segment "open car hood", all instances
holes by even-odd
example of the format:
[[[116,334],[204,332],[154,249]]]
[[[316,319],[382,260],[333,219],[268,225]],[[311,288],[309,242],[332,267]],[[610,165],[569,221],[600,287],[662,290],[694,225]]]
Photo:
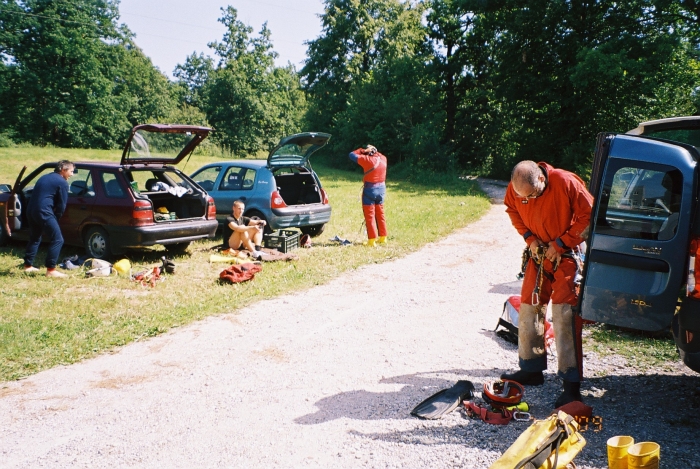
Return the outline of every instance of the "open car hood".
[[[625,133],[629,135],[639,135],[663,139],[688,144],[700,149],[700,116],[687,116],[683,117],[679,117],[660,119],[641,123],[635,128]]]
[[[163,124],[144,124],[136,126],[132,129],[125,145],[121,160],[121,165],[150,163],[163,164],[177,164],[194,150],[198,144],[206,138],[212,130],[211,128],[191,125]]]
[[[280,142],[269,154],[267,161],[268,167],[291,166],[306,166],[309,158],[314,152],[325,146],[331,136],[331,134],[315,132],[306,132],[284,137]]]

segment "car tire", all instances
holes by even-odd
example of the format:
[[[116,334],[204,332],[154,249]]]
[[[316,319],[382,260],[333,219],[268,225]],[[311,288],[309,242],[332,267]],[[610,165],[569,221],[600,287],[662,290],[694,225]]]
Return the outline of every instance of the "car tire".
[[[109,237],[106,231],[100,227],[91,227],[86,232],[84,239],[85,250],[88,256],[92,258],[102,259],[106,259],[112,254],[110,244]]]
[[[252,210],[245,215],[250,218],[255,217],[256,217],[266,222],[263,232],[265,234],[269,234],[273,231],[270,226],[265,216],[260,212],[256,210]]]
[[[187,250],[190,245],[190,242],[183,242],[179,243],[169,244],[164,246],[167,252],[171,254],[180,255],[185,254]]]
[[[310,226],[300,227],[300,229],[303,234],[307,234],[311,237],[318,237],[324,232],[326,224],[322,224],[320,225],[314,225]]]

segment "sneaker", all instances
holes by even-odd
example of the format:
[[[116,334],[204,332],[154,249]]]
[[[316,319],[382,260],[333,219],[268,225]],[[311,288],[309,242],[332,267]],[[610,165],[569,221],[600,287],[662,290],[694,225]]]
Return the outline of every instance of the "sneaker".
[[[24,272],[27,273],[35,273],[39,271],[39,269],[33,266],[27,266],[29,267],[24,267]]]
[[[521,370],[519,370],[513,373],[504,373],[499,377],[503,380],[510,380],[515,381],[523,385],[527,385],[538,386],[544,384],[544,377],[542,371],[536,372],[528,372]]]
[[[257,260],[260,260],[267,254],[261,251],[253,251],[252,253],[252,257]]]
[[[56,278],[66,278],[69,276],[68,275],[59,271],[55,270],[49,270],[51,271],[47,271],[46,275],[47,277]]]

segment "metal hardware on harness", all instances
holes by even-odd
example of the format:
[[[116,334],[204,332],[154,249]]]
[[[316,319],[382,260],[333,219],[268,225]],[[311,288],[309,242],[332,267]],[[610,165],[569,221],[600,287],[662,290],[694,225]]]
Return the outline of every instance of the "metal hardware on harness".
[[[540,245],[537,249],[533,256],[531,256],[532,259],[538,267],[536,285],[532,293],[531,297],[531,301],[534,306],[538,306],[540,302],[540,298],[539,293],[543,284],[544,276],[544,246]]]
[[[516,411],[512,413],[512,419],[516,421],[528,421],[533,419],[533,418],[530,413],[526,412]]]

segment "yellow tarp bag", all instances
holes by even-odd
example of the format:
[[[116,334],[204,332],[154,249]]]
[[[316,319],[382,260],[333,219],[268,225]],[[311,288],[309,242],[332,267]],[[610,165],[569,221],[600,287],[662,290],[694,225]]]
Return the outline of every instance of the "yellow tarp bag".
[[[215,254],[211,254],[209,258],[209,263],[222,263],[237,264],[248,263],[252,261],[246,258],[246,259],[235,257]]]
[[[578,430],[578,425],[574,418],[565,412],[559,411],[556,415],[552,415],[544,420],[537,420],[521,434],[502,456],[489,467],[492,469],[565,469],[586,444],[585,440]]]

